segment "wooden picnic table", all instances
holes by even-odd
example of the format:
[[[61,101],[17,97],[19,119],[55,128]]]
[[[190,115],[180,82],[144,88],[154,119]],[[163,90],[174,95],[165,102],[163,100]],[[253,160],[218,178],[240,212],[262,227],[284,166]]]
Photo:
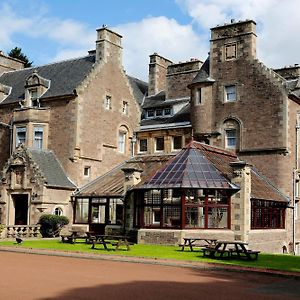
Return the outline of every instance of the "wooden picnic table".
[[[118,250],[120,246],[126,246],[126,250],[130,250],[130,244],[128,241],[128,237],[123,235],[96,235],[93,237],[91,237],[92,245],[91,249],[95,249],[97,243],[98,244],[103,245],[104,249],[108,250],[108,249],[107,245],[110,244],[114,246],[116,246],[114,250]]]
[[[210,247],[216,243],[217,239],[211,239],[202,237],[198,238],[193,238],[185,237],[184,239],[183,237],[184,243],[178,245],[181,247],[181,251],[184,251],[185,247],[189,247],[191,251],[194,251],[194,248],[197,247]]]
[[[225,255],[229,258],[235,257],[240,258],[246,257],[248,260],[257,259],[260,252],[261,251],[255,251],[247,249],[247,247],[248,243],[240,241],[224,241],[218,240],[215,245],[214,247],[207,247],[202,249],[203,253],[204,256],[208,256],[212,258],[216,258],[218,253],[219,257],[219,258],[223,258]]]
[[[84,232],[80,230],[70,230],[70,232],[66,234],[61,234],[60,236],[63,243],[75,243],[77,239],[84,239],[86,243],[88,243],[90,238],[90,234],[88,232]]]

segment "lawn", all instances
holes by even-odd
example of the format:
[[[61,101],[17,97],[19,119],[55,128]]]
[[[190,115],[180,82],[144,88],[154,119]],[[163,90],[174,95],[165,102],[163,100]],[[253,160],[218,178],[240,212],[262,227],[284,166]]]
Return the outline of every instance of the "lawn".
[[[137,244],[132,246],[131,247],[129,252],[122,248],[115,252],[112,247],[108,251],[103,249],[102,245],[97,245],[96,249],[91,249],[91,245],[80,242],[73,244],[63,243],[59,240],[42,239],[40,240],[25,240],[22,244],[17,246],[26,248],[55,250],[91,253],[93,254],[118,255],[149,258],[166,259],[185,261],[193,261],[211,263],[215,263],[235,265],[250,267],[256,267],[266,269],[300,272],[300,256],[267,254],[261,253],[257,261],[252,261],[233,259],[218,259],[204,258],[201,252],[197,251],[194,252],[186,251],[181,252],[179,247],[172,246],[150,245]],[[0,245],[7,246],[16,246],[15,241],[2,241]]]

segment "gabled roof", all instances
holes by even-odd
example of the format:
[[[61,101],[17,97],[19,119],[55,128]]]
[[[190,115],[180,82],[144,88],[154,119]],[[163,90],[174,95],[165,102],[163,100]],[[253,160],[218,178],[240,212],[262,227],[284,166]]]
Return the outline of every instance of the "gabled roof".
[[[26,79],[35,72],[40,76],[49,81],[50,85],[46,92],[42,95],[40,99],[44,99],[49,98],[68,95],[75,95],[75,90],[86,77],[92,69],[95,63],[95,53],[87,56],[49,64],[37,67],[27,68],[15,71],[4,73],[0,76],[0,84],[4,84],[5,86],[12,87],[10,95],[5,100],[0,103],[0,105],[5,104],[15,103],[19,102],[25,98],[25,89]],[[134,96],[140,106],[147,91],[147,83],[144,82],[138,79],[127,75],[128,79],[133,91]]]
[[[27,148],[22,144],[13,151],[4,168],[0,174],[0,180],[1,176],[5,178],[11,167],[18,165],[22,165],[26,167],[27,170],[32,170],[35,179],[39,181],[39,183],[44,185],[48,187],[66,189],[75,190],[76,187],[67,176],[60,163],[53,152],[48,150],[43,150],[37,149]]]
[[[224,176],[221,173],[214,165],[211,161],[206,158],[205,154],[200,149],[196,147],[194,142],[192,142],[184,148],[175,158],[171,160],[164,166],[155,173],[156,174],[148,179],[141,185],[137,188],[144,189],[152,189],[175,188],[188,188],[211,189],[221,189],[236,190],[240,189]]]
[[[26,79],[36,70],[37,74],[50,81],[50,87],[40,99],[74,94],[76,88],[84,79],[91,70],[95,62],[95,55],[90,55],[81,58],[73,59],[31,68],[27,68],[20,70],[4,73],[0,78],[0,83],[12,87],[11,94],[0,104],[5,104],[18,102],[24,99],[25,85]]]
[[[33,161],[37,164],[45,179],[45,185],[52,187],[62,187],[66,188],[75,189],[76,187],[70,180],[67,176],[61,165],[56,157],[52,151],[46,150],[41,150],[28,148],[28,152],[30,155]]]

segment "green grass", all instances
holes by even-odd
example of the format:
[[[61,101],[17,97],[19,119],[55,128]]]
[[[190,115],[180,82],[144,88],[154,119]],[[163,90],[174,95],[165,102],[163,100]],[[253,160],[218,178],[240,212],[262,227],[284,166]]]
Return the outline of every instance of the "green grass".
[[[193,252],[187,251],[182,252],[179,247],[172,246],[150,245],[141,245],[143,244],[132,245],[130,251],[126,251],[124,247],[121,247],[120,250],[116,251],[110,246],[109,251],[105,250],[102,245],[97,245],[96,249],[91,249],[91,245],[85,244],[84,242],[80,242],[73,244],[63,243],[59,240],[49,240],[45,239],[41,240],[31,240],[25,241],[20,245],[18,247],[37,249],[60,250],[65,251],[91,253],[94,254],[117,255],[163,259],[170,259],[184,261],[190,261],[226,264],[250,267],[256,267],[266,269],[300,272],[300,256],[282,255],[260,253],[257,261],[251,261],[235,259],[227,260],[204,258],[201,252],[197,251]],[[15,241],[6,241],[0,242],[0,246],[16,246]]]

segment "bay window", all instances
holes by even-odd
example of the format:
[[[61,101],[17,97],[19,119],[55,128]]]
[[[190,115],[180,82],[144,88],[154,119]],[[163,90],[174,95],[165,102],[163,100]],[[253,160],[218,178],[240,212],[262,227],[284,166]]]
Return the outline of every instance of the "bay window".
[[[286,203],[279,202],[273,201],[261,200],[251,199],[251,229],[285,229],[285,219]]]

